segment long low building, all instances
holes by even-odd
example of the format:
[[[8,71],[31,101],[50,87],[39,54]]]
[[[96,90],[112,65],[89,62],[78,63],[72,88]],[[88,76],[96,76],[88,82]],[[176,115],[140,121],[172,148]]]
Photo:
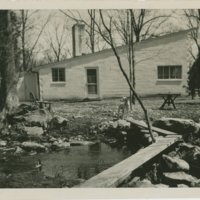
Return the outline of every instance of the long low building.
[[[34,68],[32,73],[26,75],[27,77],[25,83],[25,93],[23,98],[28,99],[30,91],[38,98],[46,100],[73,99],[91,99],[96,98],[96,99],[116,97],[127,96],[129,95],[129,87],[121,72],[116,58],[113,53],[112,49],[107,49],[91,54],[82,55],[81,51],[82,47],[81,38],[75,36],[80,34],[81,27],[77,28],[80,24],[76,24],[73,30],[73,44],[74,56],[75,57],[58,62],[48,64]],[[190,30],[184,30],[178,32],[172,33],[155,38],[151,38],[134,44],[135,56],[135,87],[138,94],[145,96],[170,92],[186,94],[185,86],[187,86],[188,70],[191,63],[190,55],[188,51],[192,44],[191,40],[189,36]],[[129,75],[128,52],[128,46],[116,47],[119,54],[125,70]]]

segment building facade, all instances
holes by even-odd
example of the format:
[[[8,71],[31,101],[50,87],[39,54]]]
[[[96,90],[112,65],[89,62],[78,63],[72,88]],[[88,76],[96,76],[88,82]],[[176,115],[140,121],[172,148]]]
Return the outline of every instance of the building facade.
[[[129,88],[127,83],[121,72],[116,59],[111,49],[107,49],[96,53],[77,56],[57,63],[52,63],[35,68],[34,70],[35,81],[32,80],[31,84],[35,84],[39,87],[33,91],[29,91],[25,93],[33,92],[39,98],[46,100],[73,99],[100,98],[107,98],[127,96],[129,95]],[[191,42],[189,38],[189,29],[155,38],[149,39],[141,42],[134,45],[135,53],[135,85],[137,93],[142,96],[156,95],[160,93],[169,93],[167,92],[186,94],[185,86],[187,85],[187,73],[189,68],[190,60],[188,49]],[[127,46],[116,47],[119,54],[125,71],[129,74],[128,54],[127,56],[128,48]],[[39,74],[35,77],[35,73]]]

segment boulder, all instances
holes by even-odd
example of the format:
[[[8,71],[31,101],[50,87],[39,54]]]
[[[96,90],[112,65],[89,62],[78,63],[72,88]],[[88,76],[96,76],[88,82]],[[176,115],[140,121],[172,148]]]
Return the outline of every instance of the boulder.
[[[53,145],[51,143],[45,142],[43,143],[42,144],[47,148],[49,148]]]
[[[162,157],[167,167],[167,169],[171,170],[172,171],[189,171],[190,167],[188,163],[185,161],[181,159],[175,157],[171,157],[166,155],[162,155]]]
[[[46,149],[44,145],[34,142],[29,141],[25,141],[27,142],[23,142],[21,145],[21,148],[28,151],[45,151]]]
[[[200,132],[200,124],[196,123],[192,120],[188,119],[174,118],[162,118],[158,120],[156,120],[153,124],[153,126],[167,130],[183,135],[187,134],[192,133],[196,134]]]
[[[51,128],[59,128],[66,127],[68,123],[68,119],[65,118],[60,116],[54,116],[50,123]]]
[[[125,129],[130,128],[131,125],[130,122],[129,122],[125,120],[121,120],[121,119],[117,121],[118,123],[118,127],[122,129]]]
[[[180,143],[179,145],[179,149],[182,150],[186,151],[195,149],[195,146],[191,144],[187,143]]]
[[[0,147],[6,147],[7,143],[7,141],[1,140],[0,141]]]
[[[49,142],[54,142],[58,140],[54,137],[50,136],[49,138]]]
[[[75,140],[71,140],[69,141],[71,146],[79,146],[90,145],[94,144],[94,142],[88,141],[83,141]]]
[[[37,126],[44,127],[46,128],[48,123],[52,120],[52,114],[48,111],[44,109],[38,109],[36,110],[35,110],[31,112],[29,112],[24,115],[14,116],[13,119],[17,122],[23,122],[25,125],[30,126]]]
[[[104,132],[105,132],[111,127],[112,127],[113,122],[112,121],[106,122],[107,121],[100,123],[98,126],[98,130],[103,133]]]
[[[154,187],[157,188],[169,188],[169,185],[164,184],[160,183],[161,184],[155,184]]]
[[[136,183],[140,181],[140,177],[137,176],[135,177],[130,181],[126,184],[126,186],[131,187],[135,187]]]
[[[164,177],[167,178],[165,179],[171,182],[169,183],[186,184],[192,184],[197,182],[197,178],[184,172],[185,171],[182,171],[178,172],[167,172],[163,173]]]
[[[143,130],[140,130],[140,132],[143,136],[144,134],[145,139],[146,137],[150,137],[150,135],[149,130],[145,129],[141,129]],[[158,137],[158,133],[157,133],[153,131],[154,132],[152,132],[154,137]]]
[[[116,121],[109,121],[108,124],[108,126],[114,129],[116,129],[118,126],[118,122]]]
[[[15,152],[15,154],[19,154],[24,153],[24,151],[21,147],[17,146]]]
[[[54,143],[53,141],[52,148],[57,149],[65,149],[70,147],[70,143],[69,142],[59,141],[55,141]]]
[[[200,162],[200,147],[196,146],[192,146],[195,147],[188,150],[183,151],[183,150],[180,149],[179,151],[181,154],[183,159],[187,161],[190,164],[198,167]]]
[[[200,179],[198,180],[197,181],[192,183],[191,186],[192,187],[200,187]]]
[[[167,188],[170,186],[163,184],[152,184],[151,181],[150,181],[146,179],[141,180],[143,181],[136,182],[135,187],[140,188]]]
[[[25,125],[24,130],[25,132],[28,136],[33,137],[42,137],[42,136],[44,132],[42,127],[32,126],[34,127],[26,127]]]
[[[185,184],[178,184],[177,187],[180,188],[189,188],[189,186]]]
[[[22,104],[20,105],[14,109],[13,109],[11,114],[10,112],[10,117],[12,117],[18,115],[23,115],[31,111],[38,109],[39,108],[35,105],[34,105],[30,104],[32,105],[26,104]]]

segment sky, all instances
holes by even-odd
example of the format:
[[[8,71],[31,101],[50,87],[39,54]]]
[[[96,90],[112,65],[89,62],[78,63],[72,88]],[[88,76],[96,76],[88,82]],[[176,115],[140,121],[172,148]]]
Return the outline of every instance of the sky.
[[[57,34],[59,39],[64,31],[63,40],[62,38],[63,44],[63,49],[62,47],[63,54],[63,58],[68,58],[72,56],[72,26],[76,22],[69,18],[68,18],[62,13],[58,10],[38,10],[36,13],[35,10],[29,10],[29,14],[33,13],[29,20],[29,24],[33,24],[33,28],[26,32],[27,37],[26,38],[27,44],[30,48],[34,44],[40,31],[42,26],[43,26],[49,16],[50,19],[44,30],[41,35],[35,48],[34,53],[36,59],[42,61],[46,60],[47,54],[52,55],[52,50],[50,47],[50,39],[55,43],[56,37],[55,27],[58,27],[58,30]],[[187,24],[183,14],[183,10],[154,10],[153,12],[155,16],[158,15],[171,15],[168,19],[162,26],[158,28],[155,32],[160,33],[164,33],[175,32],[183,29],[187,29]],[[88,17],[87,10],[70,10],[71,14],[78,18],[82,18],[88,22],[89,18]],[[99,48],[96,49],[96,51],[100,50],[103,48],[109,48],[101,38],[99,38]],[[116,32],[115,38],[120,46],[122,41],[121,41],[119,36]],[[90,52],[88,48],[86,48],[86,53]],[[115,13],[115,10],[110,11]],[[114,17],[118,17],[115,14]],[[87,35],[87,33],[84,34]]]

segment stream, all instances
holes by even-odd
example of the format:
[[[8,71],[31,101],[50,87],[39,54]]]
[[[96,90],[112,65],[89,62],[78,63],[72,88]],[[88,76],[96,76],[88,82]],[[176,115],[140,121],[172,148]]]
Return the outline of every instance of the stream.
[[[97,144],[86,146],[73,146],[68,149],[60,151],[47,153],[41,153],[34,155],[30,156],[26,155],[12,156],[8,157],[4,160],[1,160],[0,173],[16,175],[21,178],[17,179],[27,179],[27,173],[38,170],[35,167],[38,161],[41,160],[42,166],[41,170],[45,176],[54,177],[58,175],[62,175],[65,179],[69,180],[82,179],[86,180],[121,161],[128,157],[132,154],[130,150],[121,148],[113,148],[103,143],[97,143]]]

